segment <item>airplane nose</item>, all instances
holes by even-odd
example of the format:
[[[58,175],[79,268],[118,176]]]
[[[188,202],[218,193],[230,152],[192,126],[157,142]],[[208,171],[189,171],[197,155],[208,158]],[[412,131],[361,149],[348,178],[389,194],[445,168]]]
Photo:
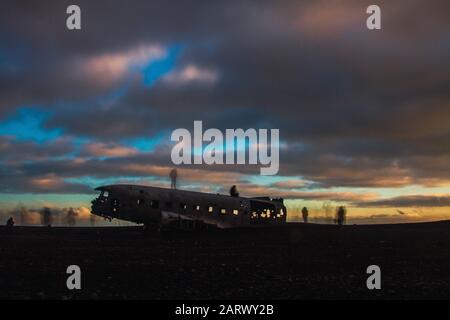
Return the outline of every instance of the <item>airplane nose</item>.
[[[108,209],[107,201],[105,199],[97,198],[91,201],[91,213],[95,215],[111,219],[110,213]]]

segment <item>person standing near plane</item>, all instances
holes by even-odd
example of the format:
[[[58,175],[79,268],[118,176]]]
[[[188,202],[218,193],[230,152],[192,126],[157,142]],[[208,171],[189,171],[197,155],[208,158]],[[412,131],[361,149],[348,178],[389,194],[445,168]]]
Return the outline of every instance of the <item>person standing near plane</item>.
[[[7,221],[6,225],[9,229],[10,228],[14,227],[15,223],[14,219],[12,218],[14,217],[10,217]]]
[[[303,221],[304,223],[308,223],[308,209],[305,207],[303,207],[302,212]]]
[[[177,171],[175,168],[170,171],[171,185],[171,189],[176,189],[177,172]]]
[[[239,197],[239,191],[238,193],[236,185],[233,185],[230,189],[230,196],[235,197]]]
[[[338,225],[344,225],[346,221],[346,214],[347,212],[345,206],[340,206],[337,208],[336,217],[336,221]]]

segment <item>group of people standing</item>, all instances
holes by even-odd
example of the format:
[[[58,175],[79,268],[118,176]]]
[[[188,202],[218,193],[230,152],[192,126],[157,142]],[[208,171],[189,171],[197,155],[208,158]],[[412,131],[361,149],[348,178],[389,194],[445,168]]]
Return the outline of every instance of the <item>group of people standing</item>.
[[[336,208],[336,213],[334,221],[335,224],[341,225],[345,224],[346,220],[346,215],[347,211],[345,207],[346,206],[340,206]],[[301,211],[302,215],[302,218],[304,223],[308,223],[308,220],[309,212],[307,208],[308,207],[303,207]]]

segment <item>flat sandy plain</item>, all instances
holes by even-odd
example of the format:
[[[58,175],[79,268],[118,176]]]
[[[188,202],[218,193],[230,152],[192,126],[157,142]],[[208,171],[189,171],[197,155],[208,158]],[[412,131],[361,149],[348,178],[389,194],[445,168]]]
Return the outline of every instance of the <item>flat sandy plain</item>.
[[[146,233],[140,228],[71,228],[15,227],[12,231],[0,226],[0,299],[371,299],[391,299],[450,298],[450,221],[441,222],[391,225],[345,226],[290,224],[285,227],[261,229],[209,230],[196,232],[174,231],[159,233]],[[79,265],[82,271],[82,290],[69,291],[66,287],[66,267],[73,264]],[[382,274],[382,289],[369,291],[366,286],[366,267],[373,264],[380,266]]]

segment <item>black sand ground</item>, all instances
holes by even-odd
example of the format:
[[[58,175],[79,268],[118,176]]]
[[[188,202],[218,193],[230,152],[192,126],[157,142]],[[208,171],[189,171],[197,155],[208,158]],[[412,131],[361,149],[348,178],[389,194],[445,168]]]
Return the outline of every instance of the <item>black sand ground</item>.
[[[144,298],[155,299],[222,299],[226,298],[275,299],[324,299],[450,298],[450,222],[433,223],[404,225],[350,226],[345,227],[296,224],[288,227],[271,229],[213,230],[198,232],[171,232],[160,234],[144,234],[140,228],[17,228],[10,230],[0,227],[0,299],[70,299],[74,298],[103,299],[107,298],[120,299]],[[66,289],[66,267],[73,263],[82,268],[82,290],[74,292]],[[372,264],[380,265],[382,273],[382,290],[370,292],[366,287],[366,267]]]

